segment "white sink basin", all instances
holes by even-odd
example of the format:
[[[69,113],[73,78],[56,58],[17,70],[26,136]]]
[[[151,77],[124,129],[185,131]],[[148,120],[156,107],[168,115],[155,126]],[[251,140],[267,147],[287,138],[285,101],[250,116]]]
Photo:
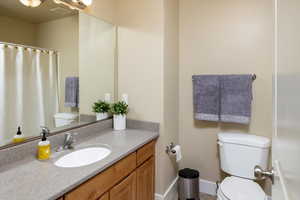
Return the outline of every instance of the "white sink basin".
[[[87,147],[70,153],[58,159],[54,164],[59,167],[68,168],[80,167],[84,166],[89,165],[102,160],[108,156],[111,152],[112,151],[108,148],[104,147]]]

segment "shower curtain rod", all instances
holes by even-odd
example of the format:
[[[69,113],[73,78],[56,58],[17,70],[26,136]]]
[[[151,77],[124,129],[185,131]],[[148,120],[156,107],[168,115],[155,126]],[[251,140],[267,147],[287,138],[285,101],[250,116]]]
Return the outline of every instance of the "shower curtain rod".
[[[17,48],[18,47],[22,47],[26,49],[33,49],[34,51],[39,50],[43,52],[49,53],[50,52],[56,53],[59,51],[49,49],[41,48],[32,46],[17,44],[4,42],[0,42],[1,45],[2,43],[5,47],[12,46],[13,46]]]

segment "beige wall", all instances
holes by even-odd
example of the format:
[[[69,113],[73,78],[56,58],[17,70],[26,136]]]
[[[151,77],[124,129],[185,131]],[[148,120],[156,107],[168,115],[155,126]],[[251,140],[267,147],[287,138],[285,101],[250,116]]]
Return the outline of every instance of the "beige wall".
[[[163,83],[163,121],[161,121],[161,134],[162,134],[160,146],[159,157],[160,161],[158,167],[160,173],[157,178],[160,182],[161,191],[157,190],[161,193],[165,192],[174,179],[176,178],[178,170],[178,165],[175,161],[174,157],[171,157],[165,153],[165,147],[173,141],[175,145],[179,143],[178,133],[179,131],[179,83],[179,27],[179,0],[164,0],[164,50]]]
[[[88,114],[86,115],[94,114],[92,111],[92,107],[93,103],[101,99],[104,100],[104,94],[109,93],[114,97],[115,62],[114,64],[115,52],[115,46],[116,30],[115,26],[98,19],[85,14],[79,14],[79,65],[80,87],[80,114]]]
[[[116,22],[115,21],[116,12],[115,14],[116,5],[116,1],[118,0],[95,0],[91,6],[85,9],[85,12],[93,15],[99,18],[108,22],[112,23]]]
[[[272,102],[273,26],[272,0],[260,1],[262,0],[250,0],[246,1],[228,0],[215,1],[207,0],[180,0],[180,77],[179,81],[180,85],[180,118],[179,139],[183,149],[183,161],[180,166],[195,168],[200,170],[201,178],[211,181],[215,181],[219,180],[219,163],[217,147],[217,133],[221,131],[249,132],[254,134],[271,137],[272,131]],[[231,124],[219,124],[211,122],[194,121],[193,116],[192,75],[197,74],[238,74],[240,73],[254,73],[258,76],[254,84],[254,95],[251,126],[246,126]]]
[[[155,0],[151,1],[143,0],[118,0],[117,3],[118,30],[118,85],[119,95],[126,92],[129,96],[130,112],[128,115],[129,118],[157,122],[161,122],[162,100],[162,84],[163,50],[163,5],[161,0]]]
[[[65,91],[65,78],[69,76],[78,76],[78,70],[79,72],[78,63],[78,29],[79,31],[78,15],[68,17],[64,18],[43,23],[37,25],[37,46],[49,49],[53,49],[59,51],[60,56],[59,59],[59,70],[60,78],[59,76],[60,88],[60,103],[59,101],[60,106],[59,108],[60,112],[71,112],[70,108],[64,107]]]
[[[177,170],[177,163],[164,152],[165,148],[171,141],[178,142],[178,131],[177,127],[178,123],[178,45],[178,32],[177,1],[169,0],[165,1],[159,0],[154,0],[150,1],[144,0],[118,0],[116,12],[118,25],[118,84],[119,96],[123,93],[129,93],[129,104],[130,110],[128,117],[134,119],[157,122],[161,123],[160,137],[157,145],[156,156],[156,193],[163,194],[176,176]]]
[[[0,16],[0,25],[1,29],[0,34],[0,41],[18,44],[22,44],[31,46],[35,46],[36,34],[36,25],[31,23],[14,18],[12,18],[4,16]]]

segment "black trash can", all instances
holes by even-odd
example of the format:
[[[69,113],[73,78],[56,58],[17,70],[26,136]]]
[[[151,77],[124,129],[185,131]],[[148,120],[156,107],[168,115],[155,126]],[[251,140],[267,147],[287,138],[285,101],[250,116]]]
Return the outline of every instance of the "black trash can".
[[[182,200],[200,200],[199,195],[199,171],[187,168],[186,168],[179,171],[179,180],[178,187],[179,199]]]

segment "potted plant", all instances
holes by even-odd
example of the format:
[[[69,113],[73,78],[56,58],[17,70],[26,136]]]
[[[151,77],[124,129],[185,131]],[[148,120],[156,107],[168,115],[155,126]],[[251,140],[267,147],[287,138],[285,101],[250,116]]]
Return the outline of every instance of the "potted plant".
[[[93,112],[97,113],[96,114],[96,116],[97,120],[101,120],[106,119],[109,117],[109,113],[108,113],[110,109],[110,105],[107,102],[100,100],[99,101],[94,103],[93,108]]]
[[[126,115],[128,112],[128,105],[123,101],[119,101],[119,102],[112,104],[111,109],[112,115],[113,113],[114,130],[125,130],[126,128]]]

